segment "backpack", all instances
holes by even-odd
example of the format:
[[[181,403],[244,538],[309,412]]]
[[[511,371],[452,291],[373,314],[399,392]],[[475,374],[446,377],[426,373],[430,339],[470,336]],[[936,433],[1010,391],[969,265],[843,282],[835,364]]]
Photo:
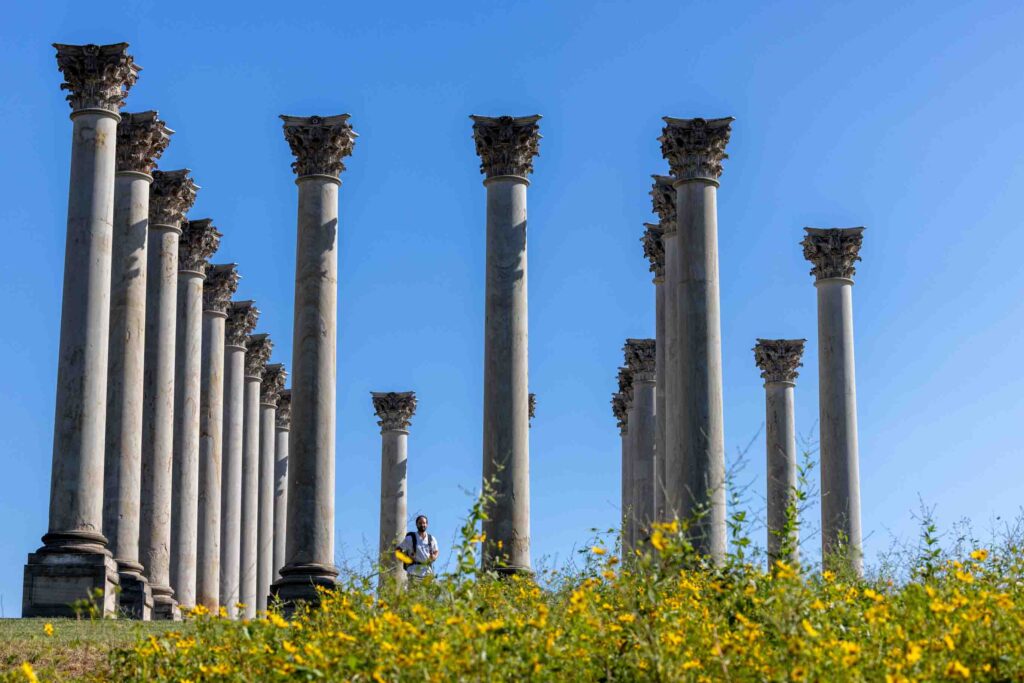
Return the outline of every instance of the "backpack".
[[[407,563],[402,561],[404,570],[408,570],[411,566],[419,564],[415,559],[418,542],[418,532],[407,532],[406,538],[412,537],[412,551],[410,556],[413,562]],[[432,535],[428,534],[428,547],[433,544],[433,539]]]

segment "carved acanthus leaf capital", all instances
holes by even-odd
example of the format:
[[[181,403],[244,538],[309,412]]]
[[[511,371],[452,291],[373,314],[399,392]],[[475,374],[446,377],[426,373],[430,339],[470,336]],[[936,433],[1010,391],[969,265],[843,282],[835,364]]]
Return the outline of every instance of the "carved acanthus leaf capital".
[[[617,380],[619,392],[627,410],[632,406],[633,398],[633,372],[629,365],[618,368]]]
[[[851,279],[855,273],[855,263],[861,260],[859,253],[863,240],[864,227],[819,229],[807,227],[805,237],[802,242],[804,257],[814,265],[810,272],[818,280],[832,278],[842,278]]]
[[[276,415],[276,429],[282,431],[286,431],[290,430],[291,411],[291,389],[284,389],[277,394],[279,396]]]
[[[697,118],[689,119],[662,117],[666,124],[659,139],[663,156],[669,163],[672,175],[677,180],[707,179],[717,181],[722,172],[722,161],[728,157],[725,150],[730,138],[733,117],[710,119]]]
[[[665,256],[663,238],[663,232],[660,225],[645,223],[645,230],[641,240],[645,257],[650,261],[649,270],[654,273],[656,278],[662,278],[664,275],[664,258]]]
[[[178,254],[180,271],[192,271],[205,274],[208,260],[217,251],[222,236],[212,223],[212,219],[205,218],[194,220],[188,220],[184,222],[179,242]]]
[[[237,264],[209,264],[206,270],[206,279],[203,286],[203,307],[204,311],[226,314],[232,297],[236,291],[241,277],[237,270]]]
[[[373,406],[375,412],[380,419],[378,423],[382,431],[403,431],[407,430],[417,407],[417,400],[415,392],[371,392]]]
[[[628,426],[628,411],[625,400],[621,393],[616,392],[612,394],[611,404],[613,414],[616,419],[617,426],[620,430],[620,434],[625,434]]]
[[[676,200],[676,191],[673,184],[674,180],[670,176],[652,175],[653,181],[651,193],[653,212],[659,216],[660,226],[664,234],[671,234],[675,232],[677,223]]]
[[[284,389],[287,378],[287,373],[283,364],[277,363],[275,364],[266,364],[262,379],[260,399],[262,404],[271,405],[277,408],[280,394]]]
[[[766,383],[775,382],[793,382],[798,376],[797,368],[802,366],[802,356],[806,339],[757,339],[756,345],[753,349],[756,363],[761,372],[761,376]]]
[[[521,117],[504,116],[490,117],[471,115],[476,151],[481,160],[480,170],[488,178],[499,176],[518,176],[525,177],[533,172],[533,158],[539,155],[539,125],[540,115]]]
[[[253,379],[262,380],[273,349],[273,343],[268,334],[250,334],[246,339],[245,373],[247,379]]]
[[[649,381],[654,381],[655,373],[656,343],[654,339],[627,339],[623,349],[626,363],[634,380]]]
[[[154,171],[152,175],[154,179],[150,192],[149,221],[151,227],[157,225],[181,228],[187,213],[195,202],[198,187],[190,176],[190,169],[183,169],[171,171]]]
[[[296,160],[291,165],[297,176],[319,175],[338,176],[346,169],[342,159],[352,154],[357,135],[349,122],[350,115],[342,114],[328,117],[313,116],[309,117],[300,117],[281,115],[285,137]]]
[[[131,171],[151,174],[157,161],[167,147],[174,132],[160,119],[155,111],[122,114],[117,128],[116,171]]]
[[[132,56],[127,53],[128,43],[105,45],[70,45],[54,43],[58,67],[65,78],[60,89],[70,91],[66,98],[73,110],[90,109],[102,109],[116,113],[123,105],[127,93],[137,80],[141,67],[135,64]]]
[[[249,336],[257,324],[259,319],[260,312],[252,300],[231,302],[228,307],[228,317],[226,321],[226,337],[225,342],[227,346],[245,347]]]

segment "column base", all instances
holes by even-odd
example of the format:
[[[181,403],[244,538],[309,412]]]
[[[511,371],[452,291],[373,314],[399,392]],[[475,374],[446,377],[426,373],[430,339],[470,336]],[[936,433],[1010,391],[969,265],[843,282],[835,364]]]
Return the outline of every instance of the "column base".
[[[181,615],[177,600],[173,597],[174,593],[169,587],[151,586],[152,600],[152,620],[181,621]]]
[[[141,564],[125,561],[118,561],[120,587],[118,612],[123,617],[137,620],[148,621],[152,620],[153,604],[153,598],[148,579],[142,575],[143,568]]]
[[[280,571],[281,577],[272,584],[268,604],[279,606],[286,615],[292,615],[299,603],[305,603],[312,607],[318,606],[320,601],[318,587],[329,590],[336,588],[337,568],[331,565],[309,563],[284,566]]]
[[[80,550],[69,544],[49,544],[48,538],[55,535],[48,534],[43,540],[46,545],[37,552],[29,554],[24,572],[22,617],[61,617],[74,618],[84,612],[98,616],[114,618],[117,614],[117,593],[119,582],[116,563],[102,545],[88,544]]]
[[[534,572],[529,566],[516,566],[504,565],[499,567],[493,567],[489,570],[497,574],[499,577],[520,576],[527,578],[534,577]]]

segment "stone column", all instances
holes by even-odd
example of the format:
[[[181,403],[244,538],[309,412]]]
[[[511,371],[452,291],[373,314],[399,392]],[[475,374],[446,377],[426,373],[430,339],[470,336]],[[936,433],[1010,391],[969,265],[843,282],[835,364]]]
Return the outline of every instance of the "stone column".
[[[179,606],[194,607],[196,603],[199,475],[201,375],[203,314],[203,288],[208,260],[218,248],[221,235],[209,219],[185,221],[179,244],[177,311],[175,353],[175,386],[172,505],[170,578]]]
[[[669,162],[676,192],[676,237],[672,246],[679,267],[671,272],[677,279],[669,285],[675,289],[675,324],[678,331],[678,354],[669,370],[679,377],[679,400],[674,404],[669,393],[667,409],[679,426],[677,434],[681,437],[680,459],[688,476],[682,488],[681,516],[691,516],[699,510],[705,510],[691,530],[696,549],[716,562],[724,561],[727,545],[724,439],[717,229],[717,188],[733,119],[676,119],[665,116],[666,125],[660,138],[663,155]]]
[[[242,504],[242,476],[244,453],[245,362],[247,339],[258,322],[259,311],[251,300],[230,303],[225,327],[224,394],[222,461],[221,480],[221,520],[220,603],[232,617],[238,616],[236,606],[240,599],[240,560]]]
[[[632,372],[628,366],[619,367],[617,376],[618,392],[612,396],[612,409],[617,419],[621,438],[621,542],[624,558],[633,555],[634,545],[632,520],[634,507],[632,483],[633,478],[632,474],[634,445],[633,435],[629,428],[629,420],[632,414],[633,390]]]
[[[113,247],[106,422],[103,531],[110,543],[110,549],[117,563],[120,582],[119,609],[121,614],[137,619],[149,620],[151,616],[152,596],[139,559],[139,548],[145,312],[146,304],[146,252],[151,174],[157,160],[169,143],[171,130],[151,111],[134,114],[124,113],[117,129],[117,171],[115,181]]]
[[[630,432],[632,444],[630,475],[630,497],[633,509],[631,519],[633,545],[637,547],[648,537],[651,523],[655,520],[655,500],[654,496],[656,424],[655,419],[656,342],[652,339],[627,339],[624,349],[625,359],[632,377],[632,398],[629,417]]]
[[[272,580],[276,581],[279,577],[279,573],[285,562],[286,535],[288,470],[291,392],[287,389],[280,392],[276,416],[276,431],[274,484],[274,516],[273,565]]]
[[[139,69],[126,52],[127,43],[102,46],[54,45],[72,110],[73,134],[59,350],[48,531],[39,550],[30,554],[24,572],[23,617],[73,615],[69,603],[98,589],[101,593],[100,608],[104,614],[112,614],[116,607],[117,566],[109,552],[103,533],[104,449],[109,329],[112,225],[114,213],[115,141],[120,108],[128,89],[135,83]]]
[[[798,482],[794,398],[794,389],[806,339],[758,339],[754,348],[755,360],[763,378],[766,395],[767,544],[769,567],[777,560],[795,563],[799,560],[799,539],[795,492]]]
[[[405,536],[407,528],[407,452],[408,428],[417,406],[415,392],[372,392],[372,400],[375,412],[380,419],[377,424],[381,427],[382,449],[379,544],[380,584],[390,576],[400,585],[405,583],[406,577],[401,562],[396,559],[394,549]]]
[[[266,611],[271,584],[274,579],[274,502],[276,443],[276,415],[280,392],[284,390],[287,374],[283,364],[268,364],[261,383],[258,495],[257,579],[256,606],[257,611]]]
[[[220,605],[221,513],[222,497],[223,422],[225,401],[225,341],[227,310],[240,278],[235,264],[209,265],[206,270],[207,276],[203,286],[202,375],[201,382],[199,464],[196,605],[202,605],[216,613]]]
[[[179,615],[170,579],[170,563],[173,463],[175,365],[177,302],[178,245],[185,215],[194,202],[197,188],[186,169],[166,172],[155,171],[151,195],[147,255],[147,289],[145,347],[140,552],[151,585],[154,619],[178,619]]]
[[[645,224],[645,231],[642,241],[645,255],[650,263],[650,270],[654,275],[656,313],[655,364],[655,453],[654,488],[654,514],[656,520],[666,520],[665,495],[665,457],[666,451],[665,426],[665,366],[666,329],[665,320],[664,253],[663,231],[660,225]]]
[[[531,571],[530,535],[528,384],[527,227],[527,177],[533,170],[533,158],[539,154],[539,116],[517,117],[492,117],[472,116],[476,151],[481,159],[481,172],[486,175],[487,205],[484,384],[483,477],[495,485],[495,500],[488,519],[483,524],[486,537],[483,554],[483,567],[507,573]]]
[[[810,273],[816,277],[818,323],[820,442],[823,556],[827,562],[841,560],[837,555],[845,555],[848,565],[859,574],[863,570],[854,349],[852,297],[853,278],[863,238],[863,227],[825,229],[805,228],[807,234],[802,242],[805,257],[814,265]]]
[[[258,570],[260,439],[261,433],[260,406],[263,375],[273,347],[272,342],[267,334],[256,334],[248,336],[245,360],[245,380],[243,422],[243,446],[241,484],[241,518],[239,588],[239,601],[245,605],[240,613],[247,618],[254,618],[257,610]]]
[[[292,166],[297,176],[298,206],[292,376],[292,429],[290,436],[286,561],[271,591],[287,605],[297,600],[317,601],[316,586],[333,587],[338,573],[334,563],[334,508],[337,323],[338,197],[342,159],[351,154],[356,136],[346,114],[329,117],[283,117],[285,137],[296,159]]]

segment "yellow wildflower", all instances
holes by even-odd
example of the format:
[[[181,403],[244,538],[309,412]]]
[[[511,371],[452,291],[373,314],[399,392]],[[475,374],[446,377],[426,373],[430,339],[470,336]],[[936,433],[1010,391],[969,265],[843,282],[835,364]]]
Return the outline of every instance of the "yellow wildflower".
[[[405,553],[400,550],[396,549],[395,553],[395,557],[401,561],[406,564],[412,564],[414,560]]]
[[[955,573],[957,579],[965,583],[969,584],[974,582],[974,578],[972,574],[968,571],[966,572],[957,570]]]
[[[36,675],[32,666],[29,662],[25,661],[21,666],[22,672],[30,683],[38,683],[38,678]]]
[[[952,638],[947,634],[942,637],[947,648],[951,651],[955,650],[955,644]]]
[[[655,530],[652,534],[650,538],[650,542],[653,547],[659,551],[665,550],[666,544],[664,536],[660,530]]]
[[[820,634],[814,627],[807,619],[802,619],[801,626],[808,636],[815,638],[819,637]]]
[[[916,664],[922,657],[922,648],[918,645],[911,643],[908,647],[906,655],[906,660],[908,664]]]
[[[593,546],[591,549],[592,552],[597,555],[603,555],[607,552],[604,548],[597,546]]]
[[[975,560],[980,562],[984,562],[988,557],[989,551],[985,549],[978,549],[970,552],[970,557]]]
[[[687,661],[682,664],[682,668],[684,671],[699,668],[701,668],[701,664],[700,660],[696,659],[692,659]]]
[[[946,669],[945,674],[950,677],[957,676],[964,679],[970,679],[970,669],[957,660],[955,660],[949,664]]]
[[[54,632],[54,628],[52,623],[46,623],[43,628],[44,632],[48,637],[52,636]]]

